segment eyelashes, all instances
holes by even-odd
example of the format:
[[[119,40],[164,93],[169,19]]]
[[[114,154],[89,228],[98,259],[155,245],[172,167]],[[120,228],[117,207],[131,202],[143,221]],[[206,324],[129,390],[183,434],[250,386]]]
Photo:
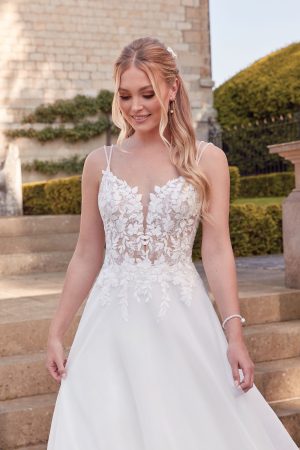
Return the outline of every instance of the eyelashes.
[[[150,98],[154,97],[155,94],[150,94],[152,95],[144,95],[143,98],[148,99],[152,99]],[[127,96],[119,96],[119,98],[125,101],[129,99],[131,97]]]

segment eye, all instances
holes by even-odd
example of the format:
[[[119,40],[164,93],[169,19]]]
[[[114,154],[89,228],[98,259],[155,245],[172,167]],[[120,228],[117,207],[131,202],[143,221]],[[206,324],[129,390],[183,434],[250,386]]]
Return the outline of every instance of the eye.
[[[143,98],[148,99],[149,99],[153,97],[154,97],[155,94],[153,92],[152,94],[144,95],[143,94]],[[123,100],[125,100],[125,101],[129,99],[131,97],[127,96],[120,96],[122,95],[118,96]]]

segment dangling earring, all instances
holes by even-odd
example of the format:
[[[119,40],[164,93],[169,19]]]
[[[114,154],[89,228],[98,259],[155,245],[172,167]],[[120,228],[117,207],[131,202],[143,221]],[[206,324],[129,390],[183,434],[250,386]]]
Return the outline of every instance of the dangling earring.
[[[173,100],[171,100],[170,105],[170,110],[169,110],[172,115],[174,112],[174,108],[173,110],[175,101]]]

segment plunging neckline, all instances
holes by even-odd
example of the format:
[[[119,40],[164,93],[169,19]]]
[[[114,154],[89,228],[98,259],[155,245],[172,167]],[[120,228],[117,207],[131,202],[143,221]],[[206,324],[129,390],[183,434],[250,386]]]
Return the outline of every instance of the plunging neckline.
[[[137,185],[131,186],[126,180],[121,178],[116,175],[109,169],[102,169],[102,173],[110,173],[112,177],[116,179],[117,181],[122,183],[126,185],[130,190],[134,191],[143,197],[145,194],[141,192],[139,186]],[[148,192],[149,198],[150,198],[152,194],[153,194],[164,189],[169,186],[169,185],[182,179],[185,181],[187,180],[181,175],[180,174],[179,176],[172,178],[167,181],[162,185],[157,185],[156,183],[153,187],[153,190]]]
[[[141,194],[139,186],[131,186],[126,180],[121,178],[116,175],[109,169],[102,169],[102,174],[105,175],[110,175],[113,179],[127,188],[135,197],[135,198],[141,207],[141,220],[143,232],[143,236],[142,236],[144,251],[147,252],[147,243],[149,238],[147,237],[150,211],[153,197],[158,193],[164,192],[168,187],[179,182],[184,181],[184,183],[188,183],[184,176],[180,175],[176,177],[172,178],[168,180],[162,185],[154,185],[153,190],[149,192],[148,197],[149,199],[146,206],[142,203],[142,198],[146,195],[142,193]],[[103,175],[99,186],[99,193],[102,185],[103,177]],[[194,188],[194,186],[190,183],[188,184]],[[146,207],[146,211],[144,211],[144,207]]]

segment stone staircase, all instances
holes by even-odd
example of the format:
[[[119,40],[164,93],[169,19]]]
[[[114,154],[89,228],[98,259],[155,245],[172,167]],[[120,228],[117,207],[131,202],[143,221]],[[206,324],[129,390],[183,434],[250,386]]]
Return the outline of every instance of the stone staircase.
[[[0,223],[0,231],[6,230],[6,235],[11,241],[10,246],[1,233],[0,250],[6,249],[4,256],[12,253],[12,248],[18,249],[18,263],[14,270],[8,267],[1,261],[5,275],[0,282],[0,450],[45,450],[58,386],[45,369],[45,351],[49,325],[54,313],[61,289],[64,273],[56,259],[61,254],[67,254],[66,261],[71,255],[71,248],[75,241],[74,235],[65,246],[64,238],[57,237],[61,229],[64,236],[69,225],[70,235],[75,234],[78,226],[78,217],[66,216],[55,220],[54,216],[42,216],[38,228],[35,222],[24,216],[23,226],[17,230],[20,238],[13,242],[11,228]],[[300,445],[300,290],[280,288],[274,289],[269,293],[242,291],[240,295],[241,310],[247,319],[247,325],[244,329],[244,335],[252,358],[256,365],[255,374],[255,384],[275,411],[294,440]],[[70,346],[79,321],[84,304],[74,319],[64,341],[66,349]],[[39,253],[48,254],[47,259],[58,272],[48,271]],[[56,237],[55,244],[49,246],[47,239],[51,242],[54,233]],[[35,262],[28,266],[29,254]],[[41,243],[41,247],[31,242],[35,239]]]
[[[80,216],[76,215],[51,215],[47,216],[30,216],[10,217],[0,218],[0,276],[26,273],[62,271],[66,269],[75,247],[79,228]]]

